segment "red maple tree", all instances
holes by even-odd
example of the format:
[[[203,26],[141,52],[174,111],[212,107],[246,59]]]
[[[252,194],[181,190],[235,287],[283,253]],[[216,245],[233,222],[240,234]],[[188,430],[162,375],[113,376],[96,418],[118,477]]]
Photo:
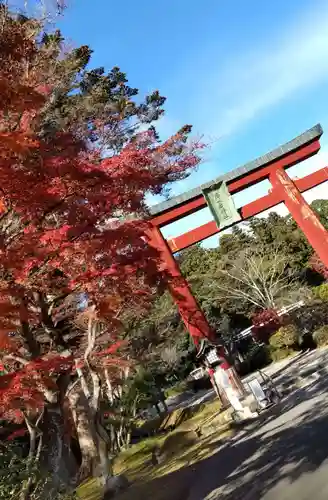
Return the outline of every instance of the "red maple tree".
[[[320,259],[317,254],[313,254],[309,262],[310,267],[319,274],[323,276],[325,280],[328,280],[328,269]]]
[[[120,345],[117,341],[120,311],[127,307],[137,312],[147,306],[149,296],[162,278],[158,270],[157,253],[147,245],[144,235],[148,227],[145,197],[147,193],[159,194],[168,183],[183,178],[199,161],[195,145],[187,146],[188,126],[161,145],[151,127],[145,133],[135,134],[118,149],[109,151],[105,157],[102,138],[122,130],[117,126],[127,118],[123,109],[108,121],[89,113],[86,127],[77,118],[45,134],[43,130],[45,111],[51,107],[61,80],[51,70],[60,56],[57,50],[49,50],[49,43],[40,45],[39,25],[33,20],[16,20],[3,7],[0,40],[0,342],[0,361],[5,372],[0,378],[0,418],[25,421],[31,437],[31,453],[35,454],[40,428],[44,443],[52,439],[49,432],[55,408],[78,439],[82,458],[80,477],[107,471],[106,441],[99,422],[99,404],[104,371],[126,365],[116,352]],[[56,464],[64,463],[63,446],[55,459]],[[57,424],[51,428],[61,440],[65,438]],[[90,129],[95,140],[90,140]]]
[[[252,333],[255,339],[259,341],[267,343],[271,335],[278,330],[278,329],[282,324],[282,318],[278,314],[276,310],[272,309],[265,309],[253,315],[252,320]]]

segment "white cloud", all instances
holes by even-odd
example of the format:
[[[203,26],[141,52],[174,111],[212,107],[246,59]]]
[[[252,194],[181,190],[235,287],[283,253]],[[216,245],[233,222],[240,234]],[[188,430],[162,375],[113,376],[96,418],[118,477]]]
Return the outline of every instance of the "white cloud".
[[[255,119],[260,119],[261,114],[274,108],[285,100],[328,80],[328,1],[310,2],[307,11],[295,16],[293,21],[286,24],[276,37],[269,35],[266,40],[259,40],[258,47],[248,50],[241,46],[239,52],[234,54],[229,53],[229,61],[225,64],[221,64],[198,83],[194,92],[190,90],[188,97],[196,112],[196,127],[205,133],[220,137],[234,133]],[[209,209],[205,209],[165,228],[163,232],[166,237],[174,237],[212,219]],[[289,170],[289,175],[301,177],[328,164],[328,144],[316,156]],[[270,187],[269,181],[265,181],[234,196],[237,208],[265,194]],[[305,198],[310,202],[318,198],[328,198],[328,182],[305,193]],[[192,177],[174,185],[173,195],[194,187],[196,177]],[[206,246],[216,246],[219,237],[215,236],[204,242]],[[288,209],[282,204],[272,210],[285,215]],[[162,127],[170,129],[171,123],[167,122]]]
[[[207,79],[204,85],[200,87],[200,92],[204,97],[199,96],[197,107],[204,118],[204,123],[211,117],[207,132],[221,136],[231,134],[264,111],[274,106],[297,92],[311,87],[328,78],[328,2],[320,4],[320,9],[311,4],[308,11],[289,25],[285,26],[284,31],[274,39],[260,40],[261,49],[254,48],[250,51],[234,57],[229,54],[229,63]],[[217,118],[213,118],[213,108],[215,113]]]
[[[276,35],[269,34],[267,39],[258,40],[258,47],[245,48],[239,45],[239,52],[229,53],[228,62],[215,65],[211,58],[211,66],[197,72],[208,75],[200,81],[196,78],[195,88],[190,87],[188,94],[183,96],[188,109],[193,109],[194,116],[190,117],[195,125],[195,133],[199,131],[220,141],[223,137],[234,133],[255,119],[260,119],[261,114],[274,108],[287,99],[326,80],[328,89],[328,1],[311,3],[301,15],[295,15],[294,20],[286,24]],[[198,173],[191,175],[188,179],[173,183],[170,196],[174,196],[192,188],[199,183],[207,181],[217,175],[212,173],[214,160],[200,166]],[[182,124],[174,115],[174,111],[160,120],[158,127],[163,137],[175,132]],[[184,78],[193,79],[190,73],[190,68],[184,68]],[[184,88],[186,82],[177,78],[177,84]]]

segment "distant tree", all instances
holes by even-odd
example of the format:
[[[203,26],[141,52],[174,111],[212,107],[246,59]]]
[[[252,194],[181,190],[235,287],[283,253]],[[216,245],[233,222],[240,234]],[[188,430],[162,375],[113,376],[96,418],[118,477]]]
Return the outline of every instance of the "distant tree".
[[[253,235],[253,244],[254,248],[258,248],[259,244],[267,253],[278,251],[285,256],[289,263],[289,267],[294,269],[299,272],[305,267],[311,253],[311,249],[304,235],[290,216],[283,217],[272,211],[267,218],[253,218],[248,225]]]
[[[221,235],[218,248],[206,248],[198,244],[180,252],[176,257],[182,273],[188,280],[193,292],[213,329],[227,342],[242,330],[251,326],[253,319],[258,332],[261,323],[268,324],[267,331],[272,331],[275,321],[271,321],[271,316],[276,314],[276,308],[307,297],[307,283],[311,286],[321,281],[317,274],[316,282],[308,264],[312,250],[303,234],[290,216],[284,217],[272,212],[265,218],[254,218],[250,222],[234,227],[230,233]],[[161,352],[171,346],[183,353],[179,340],[185,333],[184,326],[179,316],[175,305],[168,292],[154,298],[151,311],[146,320],[133,332],[134,344],[143,347],[138,351],[149,363],[151,358],[155,361],[153,366],[160,366]],[[328,203],[319,200],[312,203],[324,221],[325,213]],[[266,272],[259,277],[261,284],[254,287],[250,281],[255,269]],[[235,279],[246,271],[248,275],[247,286]],[[279,288],[274,280],[271,284],[272,272],[277,280],[277,263],[279,268]],[[274,289],[272,299],[264,292],[268,286]],[[254,268],[252,272],[249,268],[252,263]],[[255,291],[257,286],[261,293]],[[318,263],[321,270],[322,264]]]
[[[319,217],[322,224],[323,224],[326,229],[328,229],[328,200],[326,199],[316,199],[318,200],[314,200],[311,204],[311,207],[316,211]]]
[[[187,277],[196,273],[203,274],[207,272],[209,267],[213,266],[217,258],[215,251],[207,249],[203,247],[199,244],[197,244],[185,250],[178,255],[177,259],[182,273]]]
[[[240,252],[244,251],[249,248],[254,244],[254,238],[251,232],[250,232],[244,227],[234,226],[231,233],[224,234],[220,237],[219,241],[219,245],[216,251],[217,258],[223,261],[230,261],[236,259],[240,254]]]
[[[278,252],[272,253],[268,255],[263,250],[259,249],[256,251],[249,250],[240,254],[238,260],[234,261],[225,262],[222,266],[218,266],[215,274],[209,274],[204,277],[207,284],[206,288],[211,294],[216,293],[219,299],[229,298],[236,302],[246,302],[256,309],[275,309],[288,299],[292,289],[295,289],[296,283],[295,273],[289,269],[289,265],[287,259]]]

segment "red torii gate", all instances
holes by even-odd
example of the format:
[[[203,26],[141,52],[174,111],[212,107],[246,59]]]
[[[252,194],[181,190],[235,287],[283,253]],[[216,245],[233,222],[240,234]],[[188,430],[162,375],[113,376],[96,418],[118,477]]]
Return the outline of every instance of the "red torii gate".
[[[170,291],[177,305],[181,316],[196,345],[201,338],[214,339],[214,334],[192,293],[188,284],[181,274],[177,263],[174,258],[173,253],[180,251],[220,231],[214,220],[179,236],[166,241],[161,232],[160,228],[195,212],[207,206],[202,190],[211,186],[221,181],[225,181],[231,195],[237,193],[265,179],[269,179],[273,188],[268,194],[240,208],[239,212],[242,220],[246,220],[280,203],[284,202],[290,213],[324,264],[328,267],[328,233],[302,195],[303,192],[316,186],[328,180],[328,166],[297,180],[292,180],[284,170],[314,155],[320,150],[320,138],[323,132],[320,123],[291,141],[276,149],[210,182],[154,206],[150,208],[152,227],[149,238],[149,243],[159,251],[162,259],[162,268],[166,270],[171,277],[169,284]]]

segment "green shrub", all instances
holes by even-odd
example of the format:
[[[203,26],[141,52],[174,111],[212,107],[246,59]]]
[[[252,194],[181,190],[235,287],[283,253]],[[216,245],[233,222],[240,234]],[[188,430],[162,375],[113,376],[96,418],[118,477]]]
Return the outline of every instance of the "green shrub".
[[[12,442],[0,443],[0,500],[15,500],[21,497],[22,490],[27,480],[32,480],[28,497],[29,500],[40,500],[45,498],[45,490],[46,492],[47,500],[72,500],[76,498],[75,493],[70,494],[53,490],[50,486],[51,482],[51,476],[46,476],[40,473],[40,464],[37,463],[32,466],[27,467],[27,459],[24,455],[21,446]]]
[[[271,357],[273,361],[278,361],[283,359],[287,357],[295,352],[293,347],[298,344],[299,338],[299,332],[297,327],[293,324],[289,324],[279,328],[279,329],[275,334],[271,336],[269,341],[270,347],[270,351]]]
[[[240,363],[236,362],[235,366],[239,375],[242,376],[246,375],[251,372],[261,369],[266,366],[272,362],[270,351],[270,347],[266,345],[254,343],[247,352],[244,356],[244,361]]]
[[[183,381],[165,390],[165,394],[166,398],[171,397],[173,397],[181,394],[188,390],[188,384],[185,382],[187,381]]]
[[[279,328],[277,332],[271,336],[269,341],[270,345],[273,349],[282,349],[289,348],[293,346],[298,343],[299,336],[299,332],[297,328],[294,324],[289,324]]]
[[[270,351],[270,355],[273,362],[276,362],[286,358],[291,355],[295,352],[293,349],[288,348],[284,347],[286,348],[277,348],[279,349],[271,348]]]
[[[328,344],[328,325],[324,325],[315,331],[312,336],[315,343],[318,347],[324,346]]]
[[[323,301],[328,302],[328,283],[324,283],[320,285],[312,289],[315,296],[316,297]]]

